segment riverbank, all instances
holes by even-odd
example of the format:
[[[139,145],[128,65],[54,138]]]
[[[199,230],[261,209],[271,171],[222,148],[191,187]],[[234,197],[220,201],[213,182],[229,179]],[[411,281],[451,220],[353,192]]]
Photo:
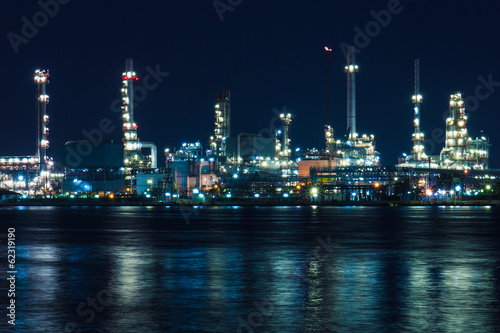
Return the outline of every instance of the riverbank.
[[[325,202],[295,199],[273,199],[241,198],[218,200],[212,200],[203,202],[187,200],[178,201],[160,202],[145,200],[110,200],[88,199],[27,199],[15,201],[0,202],[0,207],[5,206],[390,206],[394,207],[399,206],[500,206],[500,200],[480,200],[458,201],[359,201],[333,201]]]

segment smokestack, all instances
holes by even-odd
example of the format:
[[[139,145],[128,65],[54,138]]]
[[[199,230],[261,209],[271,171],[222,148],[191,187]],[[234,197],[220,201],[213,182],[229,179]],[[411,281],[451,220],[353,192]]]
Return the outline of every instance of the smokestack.
[[[420,132],[420,106],[422,103],[422,96],[420,93],[420,60],[416,58],[414,68],[414,79],[415,93],[412,97],[412,101],[414,105],[414,133],[412,139],[414,142],[412,153],[415,161],[421,161],[427,158],[425,154],[424,147],[424,134]]]
[[[133,68],[133,58],[126,58],[125,61],[125,70],[126,76],[128,79],[128,87],[126,88],[128,91],[127,96],[129,100],[128,105],[128,111],[130,119],[130,122],[133,123],[134,121],[134,101],[133,86],[133,82],[135,78],[135,74]]]
[[[138,166],[141,153],[141,146],[137,134],[137,126],[134,120],[134,92],[133,85],[134,81],[138,80],[136,74],[133,70],[133,58],[125,58],[125,71],[122,75],[122,99],[123,121],[123,129],[124,135],[123,139],[124,145],[124,166],[133,168]]]
[[[47,173],[48,169],[47,164],[47,154],[46,152],[49,146],[49,142],[47,138],[49,133],[48,125],[49,119],[46,113],[47,105],[49,102],[49,97],[46,92],[46,86],[49,82],[49,71],[41,70],[40,69],[35,71],[34,81],[37,86],[37,103],[38,125],[37,152],[37,156],[39,160],[39,172],[41,181],[42,189],[45,192],[50,186],[50,179]]]
[[[345,73],[347,73],[347,134],[349,139],[353,138],[356,133],[356,73],[359,72],[355,57],[355,49],[352,45],[348,50],[347,59],[347,65],[345,68]]]
[[[331,125],[331,120],[330,99],[330,68],[332,49],[331,49],[326,46],[324,47],[325,53],[325,122],[326,120],[325,125]]]

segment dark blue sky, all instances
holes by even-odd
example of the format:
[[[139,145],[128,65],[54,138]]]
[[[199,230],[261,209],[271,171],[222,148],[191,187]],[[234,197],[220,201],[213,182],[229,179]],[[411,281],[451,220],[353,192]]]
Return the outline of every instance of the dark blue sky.
[[[36,68],[49,69],[51,74],[49,114],[51,118],[49,155],[57,157],[59,149],[66,141],[84,138],[82,131],[98,128],[101,118],[112,118],[117,128],[106,138],[121,141],[121,118],[109,106],[120,96],[121,80],[125,57],[134,57],[137,75],[144,77],[148,66],[170,72],[169,76],[141,102],[135,112],[141,140],[156,142],[159,148],[179,146],[182,142],[200,140],[204,145],[213,131],[214,92],[224,88],[232,89],[232,133],[257,132],[270,126],[274,108],[281,110],[285,107],[295,116],[291,132],[292,146],[324,148],[324,45],[333,47],[331,70],[333,123],[337,136],[345,135],[346,111],[345,59],[339,47],[340,42],[354,43],[355,27],[365,30],[365,25],[374,19],[370,12],[385,9],[392,1],[279,1],[245,0],[224,14],[224,21],[220,20],[212,1],[92,1],[72,0],[59,7],[59,12],[15,53],[7,34],[12,32],[21,36],[24,16],[31,22],[41,7],[36,1],[3,1],[0,13],[2,62],[0,86],[1,104],[0,155],[26,155],[35,153],[36,129],[35,87],[32,74]],[[449,95],[458,90],[473,97],[481,75],[500,83],[499,59],[500,55],[498,17],[500,6],[498,1],[449,1],[401,0],[398,12],[357,56],[359,67],[357,99],[358,133],[374,134],[384,164],[395,164],[398,154],[411,151],[413,74],[413,60],[421,58],[421,88],[424,99],[422,110],[422,130],[435,143],[434,154],[438,154],[442,146],[440,135],[431,138],[435,128],[444,129],[443,113],[447,110]],[[500,86],[469,115],[469,135],[476,137],[481,129],[492,140],[491,167],[500,168],[500,132],[498,128],[500,100]]]

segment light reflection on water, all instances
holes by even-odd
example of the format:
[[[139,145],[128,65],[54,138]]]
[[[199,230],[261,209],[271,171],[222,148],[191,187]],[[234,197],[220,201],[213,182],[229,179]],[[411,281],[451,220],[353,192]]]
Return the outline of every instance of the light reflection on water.
[[[64,332],[66,325],[73,323],[85,332],[232,332],[253,330],[257,332],[500,332],[497,319],[500,314],[500,278],[499,209],[495,207],[442,208],[434,207],[319,207],[302,207],[231,207],[197,208],[199,214],[190,214],[188,225],[180,209],[160,207],[40,208],[4,209],[1,223],[3,228],[15,227],[18,240],[18,260],[17,328],[23,332]],[[340,245],[326,248],[317,241],[328,242]],[[93,310],[88,300],[102,300]]]

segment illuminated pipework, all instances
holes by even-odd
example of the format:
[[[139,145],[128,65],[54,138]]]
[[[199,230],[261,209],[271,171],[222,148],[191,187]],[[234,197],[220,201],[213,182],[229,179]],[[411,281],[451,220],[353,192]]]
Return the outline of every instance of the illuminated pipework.
[[[49,129],[47,126],[49,122],[49,117],[46,113],[47,104],[49,103],[49,97],[46,93],[46,86],[49,82],[49,72],[47,71],[39,69],[35,71],[34,80],[35,84],[37,84],[37,103],[38,125],[37,152],[37,157],[39,161],[39,168],[42,190],[45,191],[50,188],[50,178],[48,160],[46,152],[49,147],[48,134],[49,136]]]
[[[290,112],[287,114],[280,114],[280,118],[283,124],[283,142],[282,142],[280,155],[283,159],[287,160],[290,158],[291,154],[290,148],[289,129],[292,121]]]
[[[468,139],[467,126],[467,117],[465,114],[465,107],[461,92],[457,92],[450,96],[450,115],[446,120],[446,137],[445,146],[441,153],[441,160],[445,167],[461,168],[464,164],[464,161],[468,159],[468,154],[466,148]]]
[[[325,127],[325,133],[326,149],[326,153],[329,154],[333,154],[335,151],[335,144],[334,131],[332,127],[333,126],[327,125]]]
[[[349,49],[347,56],[347,66],[345,66],[345,73],[347,73],[347,130],[349,139],[353,138],[356,133],[356,75],[359,71],[358,66],[354,63],[356,63],[355,54],[355,48],[353,47]]]
[[[122,95],[122,105],[123,127],[124,136],[123,140],[124,144],[124,166],[129,167],[137,167],[141,154],[141,144],[137,135],[137,126],[134,120],[134,104],[133,83],[138,80],[138,78],[133,70],[133,59],[127,58],[125,61],[125,71],[122,75],[122,87],[121,91]]]
[[[415,93],[412,97],[412,102],[414,105],[414,132],[412,136],[413,146],[412,153],[415,161],[421,161],[427,159],[424,149],[424,135],[420,129],[420,113],[422,101],[423,99],[420,93],[420,63],[419,59],[415,59]]]
[[[230,124],[231,113],[230,100],[230,91],[226,89],[216,94],[215,117],[215,126],[214,135],[211,139],[211,143],[210,143],[212,150],[216,155],[221,156],[226,156],[227,152],[226,145],[227,139],[231,137]]]

